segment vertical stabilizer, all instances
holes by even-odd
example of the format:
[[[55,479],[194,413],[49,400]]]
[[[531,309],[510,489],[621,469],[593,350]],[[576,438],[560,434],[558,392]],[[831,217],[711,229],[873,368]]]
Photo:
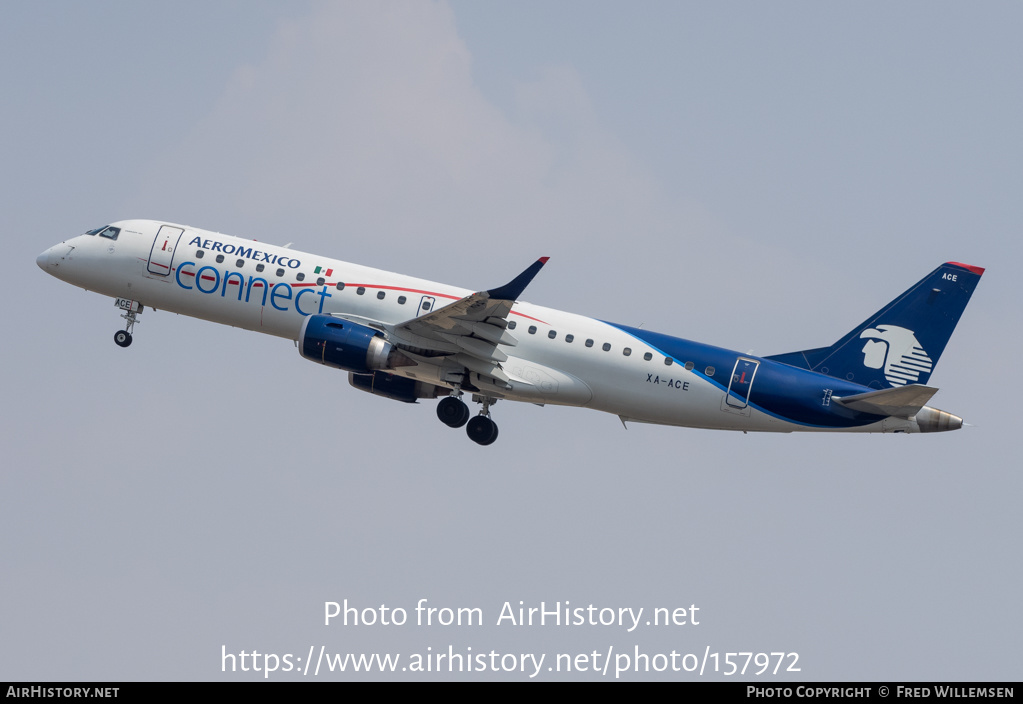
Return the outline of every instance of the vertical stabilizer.
[[[881,389],[913,384],[926,384],[985,269],[949,261],[939,267],[831,346],[773,356],[768,359]]]

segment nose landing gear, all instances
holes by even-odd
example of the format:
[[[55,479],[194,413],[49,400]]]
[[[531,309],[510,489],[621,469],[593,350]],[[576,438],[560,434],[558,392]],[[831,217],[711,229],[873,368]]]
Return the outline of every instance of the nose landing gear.
[[[127,312],[120,316],[126,320],[126,326],[125,330],[117,331],[114,336],[115,344],[123,348],[130,346],[133,340],[132,331],[134,326],[138,321],[137,316],[142,313],[144,307],[139,302],[123,299],[116,299],[115,306]]]

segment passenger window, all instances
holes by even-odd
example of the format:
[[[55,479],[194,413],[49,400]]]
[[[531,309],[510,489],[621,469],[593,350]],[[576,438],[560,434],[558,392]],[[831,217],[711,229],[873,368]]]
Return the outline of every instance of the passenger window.
[[[278,268],[276,271],[276,276],[279,277],[283,277],[286,271],[282,268]]]
[[[536,333],[537,331],[537,327],[535,326],[530,326],[528,329],[528,333],[532,335]]]
[[[296,280],[300,282],[305,280],[305,274],[300,272],[296,276]]]
[[[380,301],[384,299],[386,295],[384,291],[380,291],[377,293],[377,297]]]
[[[323,277],[319,277],[316,282],[317,287],[318,286],[323,286],[325,282],[325,280]]]
[[[694,367],[695,366],[693,362],[690,361],[685,363],[685,368],[687,371],[691,371]]]
[[[201,250],[197,250],[195,255],[197,259],[201,259],[203,258],[205,253],[204,250],[199,249]]]
[[[548,335],[549,339],[555,339],[557,335],[556,331],[552,330],[548,332]]]
[[[715,373],[716,369],[712,366],[707,366],[705,372],[706,376],[711,377],[713,377]]]
[[[216,262],[219,263],[223,263],[224,259],[224,255],[220,254],[219,253],[216,257]]]
[[[431,309],[431,305],[430,301],[423,301],[421,305],[422,312],[423,311],[428,311]]]
[[[650,361],[652,358],[652,353],[648,352],[646,353],[645,353],[643,357],[645,361]]]
[[[345,286],[344,282],[343,282],[338,281],[336,285],[336,289],[339,291],[344,290]]]
[[[626,356],[630,356],[632,352],[631,348],[627,347],[623,349],[623,355]]]
[[[236,262],[236,267],[239,268],[243,268],[244,264],[244,260],[239,258]]]
[[[565,339],[566,343],[572,343],[574,339],[574,335],[572,334],[566,334]]]
[[[265,267],[263,264],[257,264],[256,269],[256,271],[260,273],[264,271]]]
[[[593,347],[594,343],[594,339],[588,339],[585,341],[585,345],[588,349],[589,348]]]
[[[507,324],[508,329],[513,330],[515,329],[517,325],[517,321],[508,321],[508,326]]]
[[[360,296],[365,294],[366,288],[361,286],[359,287],[358,287],[356,291],[357,295],[361,295]]]
[[[611,347],[611,343],[604,343],[602,346],[603,351],[608,352],[606,351],[610,351]]]
[[[399,305],[404,305],[408,299],[404,296],[399,296],[397,300],[397,301]]]
[[[673,359],[670,357],[666,357],[663,363],[667,366],[671,366],[673,363]]]

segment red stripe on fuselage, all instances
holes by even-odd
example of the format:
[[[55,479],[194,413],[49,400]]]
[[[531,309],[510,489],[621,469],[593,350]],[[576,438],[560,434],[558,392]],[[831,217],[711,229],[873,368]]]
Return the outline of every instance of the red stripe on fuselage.
[[[436,297],[446,298],[453,301],[460,300],[460,297],[423,290],[394,286],[353,283],[345,283],[346,288],[351,286],[377,289],[399,291],[414,293]]]

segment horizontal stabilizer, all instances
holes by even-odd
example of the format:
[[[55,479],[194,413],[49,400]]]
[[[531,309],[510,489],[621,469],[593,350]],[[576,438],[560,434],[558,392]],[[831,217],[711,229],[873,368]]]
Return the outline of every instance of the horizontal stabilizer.
[[[856,411],[885,416],[908,418],[917,414],[939,389],[914,383],[903,386],[864,393],[842,398],[835,397],[831,399],[843,406]]]

